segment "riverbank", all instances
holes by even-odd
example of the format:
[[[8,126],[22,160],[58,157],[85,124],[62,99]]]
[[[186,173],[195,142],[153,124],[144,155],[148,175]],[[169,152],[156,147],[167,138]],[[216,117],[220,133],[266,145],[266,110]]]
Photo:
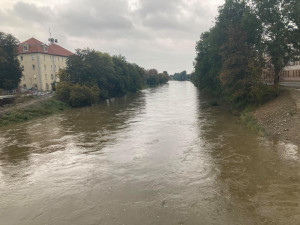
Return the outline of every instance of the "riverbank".
[[[258,129],[259,133],[263,133],[271,139],[275,141],[291,142],[292,143],[298,145],[300,144],[300,91],[296,89],[284,87],[280,91],[280,96],[273,100],[263,105],[248,113],[249,116],[255,119],[254,126]]]
[[[9,108],[6,109],[0,113],[0,127],[8,126],[8,125],[27,121],[41,117],[47,115],[49,115],[60,112],[67,108],[68,106],[64,103],[60,101],[53,97],[45,99],[38,99],[22,103],[23,104],[18,104]]]

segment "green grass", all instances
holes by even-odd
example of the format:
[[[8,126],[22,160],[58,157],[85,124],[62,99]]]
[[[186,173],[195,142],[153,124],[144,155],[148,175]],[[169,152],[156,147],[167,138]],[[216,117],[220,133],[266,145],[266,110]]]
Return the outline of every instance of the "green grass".
[[[0,117],[0,127],[8,126],[8,125],[27,121],[35,119],[40,117],[57,113],[61,112],[67,108],[68,106],[64,103],[55,99],[56,98],[52,98],[43,102],[37,103],[26,108],[13,110],[7,113],[6,113]]]
[[[258,124],[256,120],[250,113],[245,111],[240,116],[240,121],[244,124],[250,129],[256,133],[258,135],[262,137],[267,136],[267,134],[264,128]]]

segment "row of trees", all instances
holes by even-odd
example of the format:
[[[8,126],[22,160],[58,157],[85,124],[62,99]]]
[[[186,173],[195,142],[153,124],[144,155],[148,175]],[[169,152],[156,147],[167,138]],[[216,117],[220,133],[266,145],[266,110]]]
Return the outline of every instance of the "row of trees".
[[[146,70],[136,64],[130,63],[126,61],[125,57],[121,56],[111,56],[107,53],[103,53],[93,50],[88,49],[82,50],[78,49],[76,53],[68,58],[67,63],[67,68],[59,71],[60,82],[56,87],[56,96],[61,100],[75,107],[77,106],[90,105],[102,99],[108,99],[106,98],[121,96],[129,92],[135,92],[141,89],[146,85],[152,86],[168,82],[168,77],[167,73],[160,74],[154,69],[146,71]]]
[[[14,36],[0,32],[0,89],[4,89],[8,90],[12,89],[17,88],[19,83],[22,76],[22,70],[20,66],[20,64],[17,58],[17,53],[18,55],[17,49],[19,42]]]
[[[277,94],[276,86],[279,82],[280,71],[287,65],[290,60],[294,60],[299,54],[299,16],[300,8],[299,1],[295,0],[226,0],[225,4],[219,9],[219,13],[214,26],[209,31],[202,34],[196,46],[195,73],[192,77],[193,82],[202,89],[204,89],[217,96],[225,96],[226,100],[235,105],[241,106],[249,104],[258,104],[263,102]],[[261,83],[262,74],[265,68],[266,59],[270,60],[274,73],[274,81],[275,87],[267,87]]]
[[[145,72],[145,81],[147,85],[151,87],[152,86],[158,86],[156,85],[167,83],[169,80],[169,75],[167,71],[165,71],[162,73],[157,73],[159,72],[155,69],[151,69],[146,71]]]
[[[180,81],[184,81],[189,80],[191,79],[191,75],[189,74],[187,74],[187,72],[185,70],[179,73],[175,73],[175,74],[170,76],[170,79]]]

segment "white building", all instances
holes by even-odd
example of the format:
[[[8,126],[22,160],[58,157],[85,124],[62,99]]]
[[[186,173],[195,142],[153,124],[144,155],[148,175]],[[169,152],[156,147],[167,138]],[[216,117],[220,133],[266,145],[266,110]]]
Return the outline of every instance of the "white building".
[[[26,41],[21,43],[18,48],[18,58],[23,69],[23,76],[20,84],[21,88],[37,90],[45,91],[52,90],[51,83],[59,81],[58,74],[59,69],[63,69],[66,68],[66,61],[68,56],[73,55],[73,53],[52,42],[50,45],[45,44],[34,38],[30,38],[30,39]]]

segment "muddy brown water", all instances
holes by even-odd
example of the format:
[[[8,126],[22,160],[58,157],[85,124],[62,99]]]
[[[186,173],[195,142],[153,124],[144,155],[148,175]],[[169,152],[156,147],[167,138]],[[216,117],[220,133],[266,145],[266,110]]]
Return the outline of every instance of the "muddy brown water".
[[[238,122],[236,118],[224,111],[219,107],[211,107],[209,103],[190,82],[182,82],[170,81],[169,84],[105,102],[97,106],[70,110],[60,114],[0,129],[0,225],[92,225],[103,224],[122,225],[179,224],[300,224],[300,157],[298,147],[291,144],[273,143],[264,138],[258,137]]]

